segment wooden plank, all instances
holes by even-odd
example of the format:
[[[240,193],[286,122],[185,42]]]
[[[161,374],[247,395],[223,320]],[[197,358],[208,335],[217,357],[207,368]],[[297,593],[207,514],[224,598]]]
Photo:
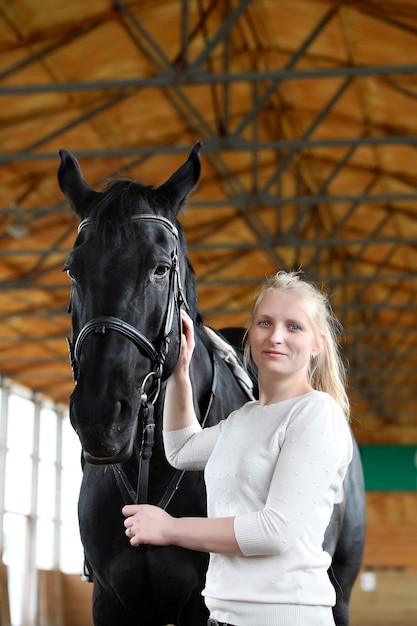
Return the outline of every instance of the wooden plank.
[[[54,570],[38,570],[38,626],[64,626],[63,607],[63,598],[61,578],[61,572]]]
[[[417,525],[413,523],[371,524],[368,523],[363,566],[370,568],[377,568],[381,567],[409,569],[410,570],[417,568]]]
[[[361,587],[362,575],[370,572],[362,572],[358,579],[352,592],[351,607],[351,617],[350,626],[417,626],[417,571],[376,570],[370,574],[375,576],[376,588],[371,591],[366,591]]]
[[[417,523],[417,492],[368,492],[366,495],[366,502],[367,520],[371,523],[394,523],[398,522]]]
[[[6,565],[2,562],[0,562],[0,626],[11,626],[10,613],[9,603],[8,584],[8,580],[7,569]]]
[[[417,570],[417,493],[411,492],[368,492],[366,497],[367,520],[365,549],[363,567],[374,568],[397,568]]]
[[[93,584],[82,581],[80,575],[74,575],[62,574],[62,583],[64,603],[64,626],[93,626],[92,613],[92,596]]]
[[[410,418],[397,415],[394,422],[386,422],[379,417],[372,415],[372,407],[360,409],[357,402],[354,408],[355,414],[367,416],[360,422],[353,417],[352,427],[356,438],[359,444],[417,444],[417,426],[414,415]]]

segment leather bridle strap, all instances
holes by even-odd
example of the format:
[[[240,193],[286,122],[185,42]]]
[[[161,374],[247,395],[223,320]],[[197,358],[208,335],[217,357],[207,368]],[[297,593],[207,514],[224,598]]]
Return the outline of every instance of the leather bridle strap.
[[[153,221],[161,224],[168,228],[177,240],[178,238],[178,230],[174,224],[168,219],[162,216],[151,214],[139,214],[131,216],[129,219],[130,222],[146,221]],[[83,228],[93,223],[93,219],[88,217],[81,221],[78,227],[78,235],[83,229]]]
[[[102,316],[91,319],[87,322],[81,330],[77,337],[74,348],[74,357],[77,364],[79,362],[82,346],[87,336],[92,332],[99,334],[105,334],[107,330],[114,330],[125,336],[129,339],[154,362],[158,359],[158,353],[150,341],[137,329],[128,323],[116,317],[110,316]]]

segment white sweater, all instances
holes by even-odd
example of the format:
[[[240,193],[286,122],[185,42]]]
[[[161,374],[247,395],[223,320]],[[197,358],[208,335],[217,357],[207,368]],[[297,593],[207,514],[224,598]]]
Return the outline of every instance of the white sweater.
[[[305,395],[268,406],[260,406],[258,401],[249,402],[216,426],[202,430],[198,423],[182,430],[164,433],[165,452],[169,461],[174,467],[189,470],[204,469],[207,492],[208,517],[234,517],[235,535],[243,556],[211,555],[203,596],[213,618],[239,626],[325,626],[333,624],[330,607],[335,604],[335,593],[327,574],[332,559],[322,548],[323,537],[335,504],[343,499],[343,480],[352,457],[352,438],[346,419],[337,403],[326,393],[313,391]]]

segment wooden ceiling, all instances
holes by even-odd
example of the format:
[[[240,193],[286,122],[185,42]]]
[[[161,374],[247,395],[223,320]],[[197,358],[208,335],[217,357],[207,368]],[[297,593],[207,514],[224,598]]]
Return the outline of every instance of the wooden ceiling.
[[[148,184],[161,184],[183,161],[195,140],[203,140],[202,179],[182,218],[197,279],[201,310],[206,323],[215,327],[245,325],[252,296],[264,276],[283,268],[303,268],[308,277],[323,284],[346,331],[343,350],[350,364],[350,392],[358,440],[417,443],[417,328],[416,317],[417,269],[417,5],[415,0],[131,0],[0,0],[0,373],[63,404],[73,389],[65,338],[71,332],[67,306],[70,286],[62,268],[75,238],[77,222],[57,186],[58,149],[64,148],[76,154],[88,183],[99,189],[107,177],[124,175]]]

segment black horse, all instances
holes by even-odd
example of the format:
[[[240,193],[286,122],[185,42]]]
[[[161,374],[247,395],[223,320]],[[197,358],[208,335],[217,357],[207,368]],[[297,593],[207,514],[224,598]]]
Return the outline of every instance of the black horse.
[[[73,338],[69,345],[76,386],[70,400],[71,423],[79,436],[83,450],[83,478],[79,501],[80,532],[88,568],[93,580],[93,616],[95,626],[204,626],[208,616],[201,595],[208,558],[206,554],[175,547],[131,546],[125,536],[121,508],[126,503],[146,501],[164,507],[174,516],[204,516],[206,512],[203,478],[200,472],[177,472],[167,464],[162,445],[161,422],[165,383],[177,361],[180,344],[180,308],[185,306],[195,323],[196,346],[191,365],[196,411],[201,422],[208,427],[248,400],[245,372],[217,344],[205,329],[198,311],[193,272],[187,257],[183,232],[177,220],[178,213],[200,177],[200,146],[198,142],[191,151],[187,161],[157,190],[129,180],[114,180],[104,191],[96,192],[84,181],[78,162],[69,152],[62,150],[58,178],[60,186],[81,221],[77,239],[66,265],[72,284],[71,303]],[[360,566],[363,543],[363,488],[359,461],[355,461],[346,484],[346,512],[337,511],[329,531],[334,556],[333,571],[344,596],[339,594],[337,612],[347,614],[350,591]],[[346,626],[348,617],[339,617],[337,626]]]

